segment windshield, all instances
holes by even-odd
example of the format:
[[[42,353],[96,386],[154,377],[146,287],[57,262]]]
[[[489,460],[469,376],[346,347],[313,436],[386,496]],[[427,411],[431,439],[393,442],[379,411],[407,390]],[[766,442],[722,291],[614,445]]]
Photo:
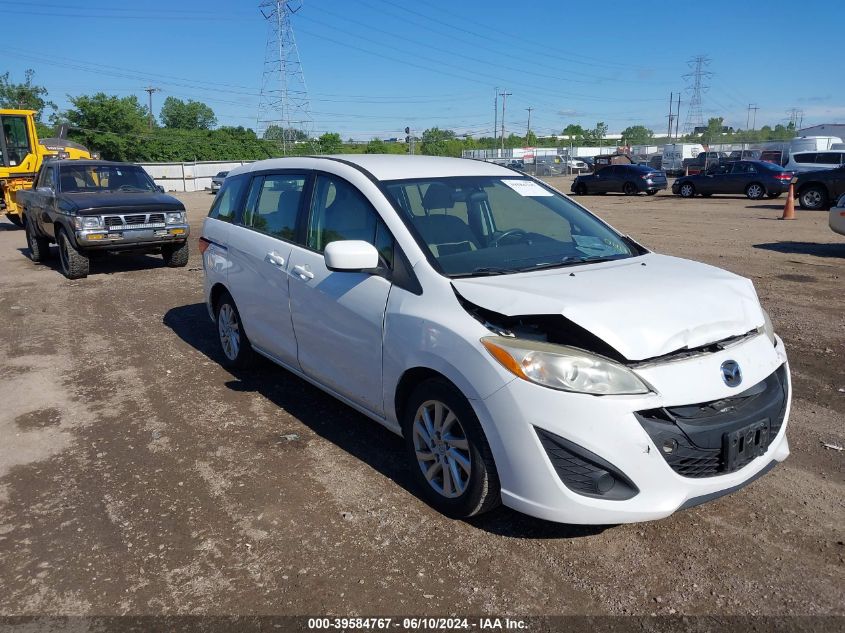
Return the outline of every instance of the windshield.
[[[135,191],[156,191],[155,183],[141,167],[133,165],[113,165],[65,164],[60,167],[60,186],[59,191],[63,193],[86,192]]]
[[[512,273],[603,260],[627,258],[639,254],[626,239],[563,196],[531,179],[514,177],[503,178],[478,176],[395,181],[385,183],[388,192],[414,228],[422,247],[433,256],[443,273],[449,276],[465,276]]]

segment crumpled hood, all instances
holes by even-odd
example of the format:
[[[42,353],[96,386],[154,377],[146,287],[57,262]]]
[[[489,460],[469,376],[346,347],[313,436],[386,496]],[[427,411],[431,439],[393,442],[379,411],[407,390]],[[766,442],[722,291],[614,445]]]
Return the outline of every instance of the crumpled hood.
[[[599,337],[631,361],[644,360],[687,348],[695,348],[748,332],[764,324],[763,314],[752,281],[718,268],[684,259],[653,254],[625,260],[501,276],[454,279],[453,284],[462,297],[478,306],[508,316],[560,314]]]

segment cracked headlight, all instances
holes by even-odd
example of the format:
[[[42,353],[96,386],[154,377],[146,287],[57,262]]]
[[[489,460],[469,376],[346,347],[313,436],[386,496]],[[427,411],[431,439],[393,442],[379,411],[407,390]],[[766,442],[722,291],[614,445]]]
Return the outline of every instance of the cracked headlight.
[[[73,218],[76,230],[95,229],[99,229],[103,228],[103,220],[101,216],[77,216]]]
[[[185,211],[181,212],[168,212],[166,215],[166,224],[180,224],[185,223]]]
[[[565,391],[597,395],[647,394],[652,390],[639,377],[626,367],[609,359],[570,347],[529,340],[493,336],[481,338],[481,343],[496,360],[517,377],[550,388]]]

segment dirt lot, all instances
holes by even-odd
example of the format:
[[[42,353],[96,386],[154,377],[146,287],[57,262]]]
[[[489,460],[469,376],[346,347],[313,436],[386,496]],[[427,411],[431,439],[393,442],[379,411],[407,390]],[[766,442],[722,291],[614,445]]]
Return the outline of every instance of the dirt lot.
[[[28,259],[23,232],[0,223],[0,614],[638,614],[845,614],[845,453],[823,448],[823,442],[845,446],[845,239],[828,230],[825,213],[799,211],[797,222],[778,222],[783,200],[755,202],[736,197],[682,200],[664,192],[655,197],[592,196],[580,200],[619,228],[655,250],[711,263],[752,278],[790,353],[796,395],[788,432],[793,456],[767,476],[734,495],[654,523],[591,529],[546,523],[503,509],[470,523],[448,521],[417,498],[407,472],[399,439],[316,389],[267,363],[248,373],[232,374],[220,367],[215,334],[202,302],[200,258],[195,248],[188,269],[166,270],[157,256],[119,256],[96,262],[90,278],[69,283],[52,265],[35,265]],[[184,194],[196,239],[211,196]]]

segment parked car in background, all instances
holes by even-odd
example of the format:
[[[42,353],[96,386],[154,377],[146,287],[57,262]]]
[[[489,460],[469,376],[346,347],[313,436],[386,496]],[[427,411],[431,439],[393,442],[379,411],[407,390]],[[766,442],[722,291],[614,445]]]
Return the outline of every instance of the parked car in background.
[[[161,253],[167,266],[182,267],[187,264],[189,255],[189,228],[183,203],[164,192],[139,165],[106,161],[82,160],[55,160],[44,162],[37,176],[33,189],[19,191],[18,196],[23,208],[23,219],[31,260],[40,263],[50,256],[49,243],[57,243],[62,273],[71,280],[86,277],[90,269],[89,258],[96,253],[127,251]]]
[[[591,170],[588,164],[580,159],[576,158],[568,158],[565,162],[566,167],[572,172],[576,172],[580,173]]]
[[[684,174],[684,160],[693,158],[703,151],[703,145],[696,143],[671,143],[664,145],[662,157],[662,164],[661,168],[666,174],[673,175]]]
[[[836,206],[831,208],[829,218],[829,225],[832,230],[838,234],[845,235],[845,193],[840,197]]]
[[[747,160],[760,160],[762,152],[757,149],[746,149],[744,150],[735,150],[730,152],[727,157],[726,161]]]
[[[578,156],[576,158],[587,165],[588,170],[592,171],[594,168],[594,157],[588,156]]]
[[[828,209],[845,191],[845,165],[836,168],[807,172],[800,172],[793,179],[794,189],[799,201],[800,208],[811,210]]]
[[[653,169],[658,170],[662,170],[663,159],[661,154],[653,154],[649,159],[647,165]]]
[[[785,167],[790,170],[796,172],[812,171],[824,169],[832,169],[841,165],[845,164],[845,150],[832,151],[812,152],[804,152],[794,153],[790,155]]]
[[[783,166],[788,159],[788,154],[782,150],[762,150],[760,157],[761,161]]]
[[[684,171],[689,175],[700,173],[705,171],[713,165],[717,165],[722,163],[726,160],[727,156],[724,152],[709,151],[699,153],[695,158],[684,160],[683,163]]]
[[[789,188],[793,173],[773,164],[760,161],[736,161],[714,165],[705,173],[680,177],[672,184],[672,193],[688,198],[700,195],[707,197],[714,194],[744,194],[750,199],[756,200],[765,197],[776,198]]]
[[[219,171],[211,180],[211,192],[216,193],[221,188],[224,181],[229,172],[230,171]]]
[[[578,195],[615,192],[633,195],[643,192],[649,195],[654,195],[660,190],[666,189],[668,184],[665,172],[654,170],[647,166],[630,164],[626,165],[615,164],[607,166],[593,173],[577,176],[571,186],[571,191]]]
[[[525,170],[525,165],[524,160],[520,159],[512,159],[507,163],[507,167],[514,170],[523,171]]]
[[[712,266],[652,253],[545,184],[491,163],[442,157],[363,155],[273,158],[233,169],[204,223],[201,240],[205,297],[225,365],[243,368],[257,352],[404,438],[404,459],[418,491],[436,510],[463,519],[504,505],[543,519],[574,524],[617,524],[658,519],[733,492],[766,473],[790,455],[786,432],[791,396],[788,359],[750,280]],[[250,381],[285,380],[258,372]],[[740,514],[747,513],[747,497],[736,501]],[[382,492],[373,488],[371,502],[376,503]]]

